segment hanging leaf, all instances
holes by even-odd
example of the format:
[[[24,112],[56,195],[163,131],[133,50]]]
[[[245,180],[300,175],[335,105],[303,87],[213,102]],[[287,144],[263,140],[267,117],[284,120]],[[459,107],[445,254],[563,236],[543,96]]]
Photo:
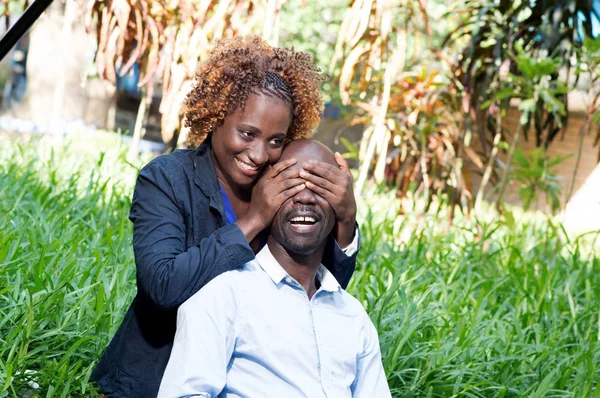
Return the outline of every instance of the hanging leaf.
[[[218,1],[210,0],[92,0],[86,18],[88,31],[96,30],[97,47],[96,60],[99,76],[114,84],[118,73],[125,74],[138,62],[140,72],[139,87],[148,86],[146,100],[152,100],[155,85],[162,84],[162,98],[159,110],[163,116],[162,127],[163,141],[170,142],[173,132],[180,128],[180,108],[185,92],[192,82],[197,64],[207,52],[214,40],[257,31],[272,37],[273,28],[277,23],[280,8],[285,1],[231,0]],[[263,23],[269,18],[270,24]]]

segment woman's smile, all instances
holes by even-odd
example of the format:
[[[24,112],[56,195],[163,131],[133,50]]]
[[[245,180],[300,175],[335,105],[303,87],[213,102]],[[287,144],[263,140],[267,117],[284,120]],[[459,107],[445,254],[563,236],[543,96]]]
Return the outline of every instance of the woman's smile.
[[[256,166],[254,166],[248,163],[243,161],[236,157],[234,157],[234,158],[236,162],[235,162],[243,173],[249,176],[253,176],[257,175],[260,171],[262,167]]]

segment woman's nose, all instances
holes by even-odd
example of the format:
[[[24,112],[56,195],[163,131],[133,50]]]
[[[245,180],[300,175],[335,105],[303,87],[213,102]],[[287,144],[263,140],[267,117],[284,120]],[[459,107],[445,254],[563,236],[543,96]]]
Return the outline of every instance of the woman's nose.
[[[262,143],[256,143],[252,147],[248,154],[248,156],[252,162],[256,165],[262,165],[266,163],[268,159],[268,155],[267,151],[265,147]]]

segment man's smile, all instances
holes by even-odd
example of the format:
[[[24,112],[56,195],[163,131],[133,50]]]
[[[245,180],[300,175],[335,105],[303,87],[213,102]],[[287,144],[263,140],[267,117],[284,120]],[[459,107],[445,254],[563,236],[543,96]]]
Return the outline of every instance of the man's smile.
[[[294,232],[301,234],[307,234],[315,231],[319,226],[322,216],[315,211],[309,210],[303,210],[301,211],[292,211],[290,215],[287,217],[287,221]]]

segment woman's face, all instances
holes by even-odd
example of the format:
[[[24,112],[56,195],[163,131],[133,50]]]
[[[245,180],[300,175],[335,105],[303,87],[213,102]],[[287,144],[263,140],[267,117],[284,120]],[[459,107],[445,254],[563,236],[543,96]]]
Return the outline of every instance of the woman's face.
[[[290,104],[280,99],[260,94],[252,94],[247,98],[244,113],[239,107],[225,118],[222,126],[216,129],[212,136],[213,159],[219,180],[234,190],[241,189],[250,189],[267,166],[278,161],[282,153],[286,135],[292,120],[292,109]]]

